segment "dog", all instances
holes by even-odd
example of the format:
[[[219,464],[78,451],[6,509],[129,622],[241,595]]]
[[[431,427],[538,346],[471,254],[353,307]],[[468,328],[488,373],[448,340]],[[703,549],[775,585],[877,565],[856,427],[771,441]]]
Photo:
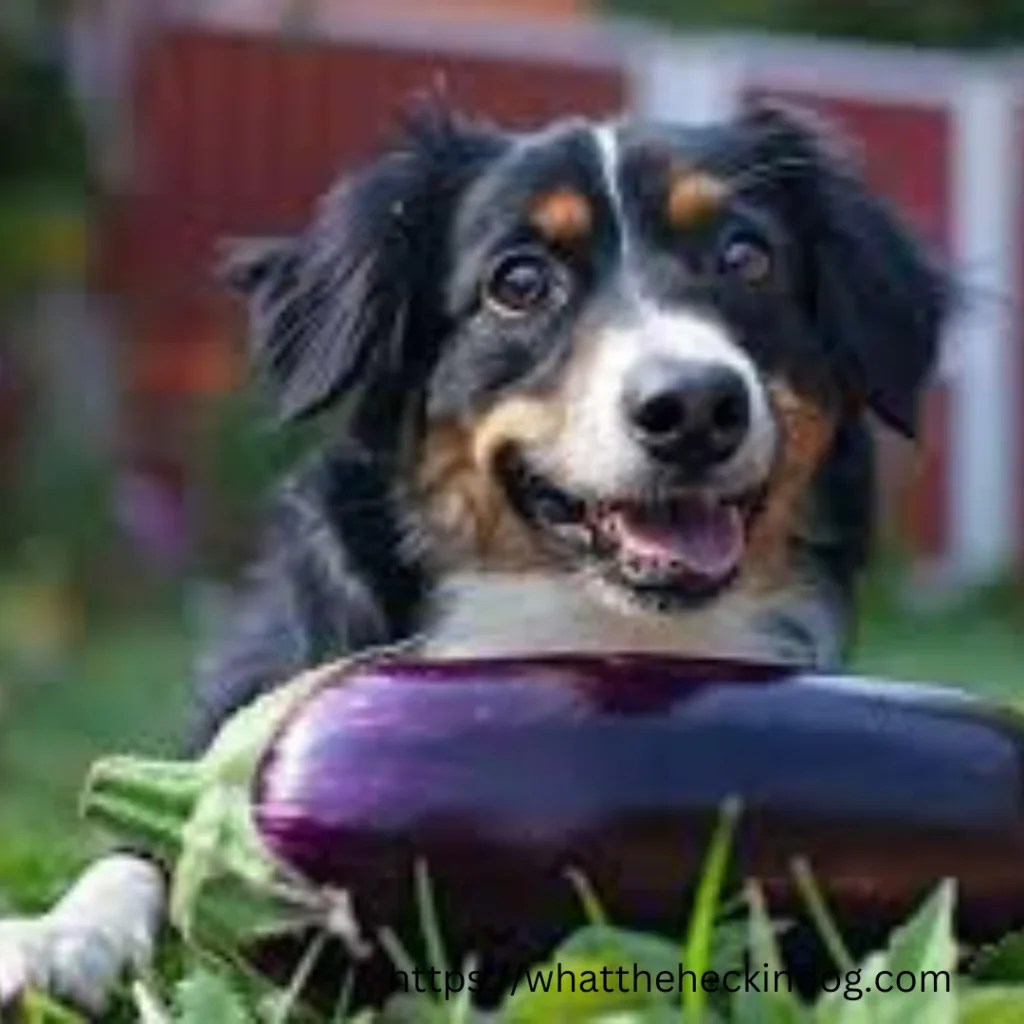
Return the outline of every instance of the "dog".
[[[223,275],[248,305],[252,362],[284,422],[319,416],[330,422],[327,441],[281,486],[259,552],[238,594],[229,625],[200,662],[196,722],[186,750],[199,754],[231,713],[303,670],[357,651],[411,641],[427,657],[625,650],[782,660],[826,671],[843,667],[853,637],[857,584],[870,553],[875,500],[871,416],[912,440],[951,302],[947,277],[896,213],[870,190],[831,129],[785,106],[762,102],[719,125],[679,126],[566,118],[537,131],[515,133],[434,108],[414,119],[395,146],[333,187],[297,236],[234,244]],[[95,1011],[123,968],[150,956],[166,899],[161,872],[127,850],[95,863],[48,916],[0,925],[0,959],[10,987],[26,977]]]

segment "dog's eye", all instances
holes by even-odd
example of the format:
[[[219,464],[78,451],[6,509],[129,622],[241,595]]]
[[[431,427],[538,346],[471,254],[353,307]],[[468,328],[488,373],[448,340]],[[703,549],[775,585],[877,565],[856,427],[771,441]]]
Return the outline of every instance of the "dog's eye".
[[[773,257],[767,242],[752,234],[734,234],[725,240],[720,250],[719,259],[721,271],[726,274],[740,278],[748,284],[756,285],[761,284],[769,278],[773,269]]]
[[[548,298],[552,290],[552,271],[549,263],[539,252],[521,251],[504,255],[497,260],[485,283],[485,296],[490,305],[503,315],[523,315],[535,309]]]

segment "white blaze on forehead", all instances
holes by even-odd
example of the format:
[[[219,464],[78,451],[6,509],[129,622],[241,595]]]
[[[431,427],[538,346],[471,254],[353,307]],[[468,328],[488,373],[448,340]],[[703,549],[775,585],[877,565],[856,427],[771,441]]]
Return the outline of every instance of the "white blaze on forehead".
[[[641,291],[638,277],[631,267],[631,242],[621,187],[621,149],[618,131],[613,123],[605,123],[594,127],[592,133],[600,161],[603,183],[618,230],[623,290],[639,302]]]
[[[716,475],[724,489],[743,490],[760,482],[767,473],[775,450],[776,428],[764,386],[750,357],[734,342],[725,326],[713,319],[691,311],[666,311],[644,301],[624,300],[629,308],[612,314],[579,342],[589,348],[570,383],[564,429],[555,448],[542,456],[546,468],[571,487],[609,495],[641,489],[650,469],[647,454],[631,439],[623,409],[623,392],[630,373],[646,359],[657,357],[729,367],[745,382],[750,406],[750,432],[740,448]]]
[[[605,187],[613,209],[620,222],[624,222],[624,213],[619,176],[621,158],[618,134],[614,125],[606,123],[593,127],[593,136],[598,150]]]

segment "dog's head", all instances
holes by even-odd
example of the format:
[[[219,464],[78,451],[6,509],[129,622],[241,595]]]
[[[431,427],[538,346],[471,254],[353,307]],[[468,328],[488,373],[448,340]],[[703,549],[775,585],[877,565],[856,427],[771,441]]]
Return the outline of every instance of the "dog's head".
[[[713,600],[741,580],[771,580],[782,562],[809,483],[829,452],[837,424],[869,407],[894,429],[913,437],[920,395],[935,356],[946,304],[944,281],[891,210],[870,192],[815,125],[783,109],[763,105],[725,125],[691,128],[566,121],[524,136],[434,115],[370,167],[342,181],[301,236],[238,248],[229,262],[228,277],[249,297],[255,361],[274,387],[284,418],[305,417],[329,405],[343,410],[351,434],[394,464],[396,484],[419,503],[436,550],[458,565],[578,571],[604,593],[639,608],[690,608]]]

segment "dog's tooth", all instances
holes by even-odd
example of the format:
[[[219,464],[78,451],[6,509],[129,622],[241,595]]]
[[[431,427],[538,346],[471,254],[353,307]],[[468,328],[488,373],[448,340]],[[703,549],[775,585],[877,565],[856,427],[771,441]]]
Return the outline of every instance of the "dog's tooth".
[[[629,559],[627,563],[629,572],[637,576],[643,576],[647,574],[649,567],[649,563],[642,559],[634,557]]]

